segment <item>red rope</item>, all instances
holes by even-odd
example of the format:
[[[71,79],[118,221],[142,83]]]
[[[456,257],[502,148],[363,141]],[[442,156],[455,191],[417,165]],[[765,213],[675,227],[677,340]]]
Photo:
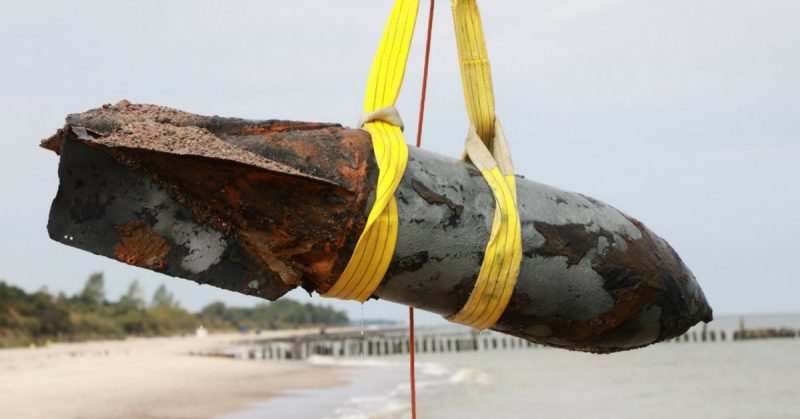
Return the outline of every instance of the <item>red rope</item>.
[[[419,149],[421,145],[422,129],[423,125],[426,96],[428,75],[429,61],[430,55],[434,8],[435,0],[431,0],[428,20],[426,45],[421,96],[416,144]]]
[[[414,311],[413,307],[409,307],[409,343],[410,365],[410,377],[411,411],[412,419],[416,419],[416,401],[415,378],[415,361],[414,328]]]
[[[421,147],[421,143],[424,115],[426,96],[431,43],[435,0],[430,0],[430,5],[428,21],[423,76],[417,134],[416,143],[416,147]],[[414,308],[409,306],[409,343],[410,365],[410,383],[411,415],[412,419],[416,419],[416,399],[415,376],[414,313]]]

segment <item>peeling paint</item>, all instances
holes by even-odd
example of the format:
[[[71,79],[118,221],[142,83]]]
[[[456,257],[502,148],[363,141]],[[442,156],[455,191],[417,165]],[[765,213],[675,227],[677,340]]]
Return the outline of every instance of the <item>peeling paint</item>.
[[[120,237],[121,242],[115,245],[114,250],[117,259],[125,263],[153,270],[161,270],[166,266],[165,258],[170,251],[170,247],[165,239],[154,232],[147,220],[135,219],[126,224],[115,227]]]
[[[187,249],[187,255],[182,258],[180,262],[181,267],[195,274],[208,270],[212,266],[219,263],[226,248],[226,242],[222,233],[204,225],[198,225],[187,221],[177,220],[170,212],[157,212],[157,222],[153,229],[170,238]]]

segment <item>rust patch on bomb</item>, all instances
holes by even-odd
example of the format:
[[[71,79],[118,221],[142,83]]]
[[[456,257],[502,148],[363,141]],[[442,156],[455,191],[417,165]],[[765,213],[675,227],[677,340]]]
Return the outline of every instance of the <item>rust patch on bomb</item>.
[[[157,184],[190,213],[192,220],[198,224],[207,224],[229,237],[235,237],[247,255],[263,264],[283,284],[301,285],[307,289],[327,290],[345,268],[368,213],[368,199],[373,188],[369,175],[377,170],[369,134],[364,131],[343,128],[338,124],[297,122],[276,120],[252,121],[237,118],[205,117],[151,105],[104,106],[105,107],[68,118],[68,126],[84,127],[100,134],[84,144],[98,146],[132,171],[148,173]]]
[[[331,127],[342,127],[338,124],[302,122],[292,121],[275,121],[268,124],[253,124],[239,125],[240,129],[239,133],[243,135],[265,135],[277,133],[282,133],[288,131],[305,131],[314,130]]]
[[[117,152],[138,162],[144,170],[152,173],[173,198],[187,209],[196,223],[209,223],[216,230],[235,237],[249,255],[266,266],[285,284],[302,285],[306,288],[318,289],[334,282],[346,264],[354,242],[350,231],[362,229],[367,217],[361,207],[364,201],[354,200],[348,190],[269,171],[257,170],[239,164],[189,156],[180,158],[117,148]],[[362,197],[366,196],[363,182],[352,189]]]
[[[153,270],[162,270],[166,265],[165,259],[171,249],[166,240],[155,232],[147,221],[142,219],[136,219],[128,223],[120,226],[115,226],[115,228],[120,235],[121,242],[115,245],[114,251],[117,259],[127,264],[141,267]]]
[[[694,323],[700,320],[708,322],[713,318],[711,311],[706,304],[697,304],[701,311],[692,316],[685,316],[694,297],[685,290],[690,279],[683,263],[675,251],[666,242],[655,235],[637,220],[628,217],[629,221],[639,229],[642,235],[639,239],[623,236],[625,247],[615,242],[614,235],[606,231],[590,231],[582,225],[555,225],[538,222],[534,226],[545,238],[545,244],[536,250],[537,255],[550,257],[565,256],[569,265],[575,265],[588,254],[591,249],[596,247],[600,238],[605,237],[609,243],[604,252],[592,256],[591,266],[605,281],[603,287],[614,299],[614,308],[586,322],[579,322],[566,318],[555,316],[540,318],[523,314],[511,304],[495,329],[531,340],[524,330],[513,325],[540,324],[551,328],[560,340],[572,342],[573,348],[603,353],[621,349],[601,346],[602,337],[633,319],[649,306],[658,306],[661,311],[660,323],[661,329],[658,341],[672,338],[679,335]],[[545,337],[532,340],[555,346],[563,346],[560,342]]]
[[[277,274],[281,281],[288,285],[294,286],[302,284],[300,280],[302,273],[292,267],[289,262],[278,254],[270,246],[275,242],[274,238],[260,231],[240,231],[239,235],[245,248],[249,253],[272,271]]]
[[[643,237],[637,240],[629,237],[623,237],[628,247],[624,251],[615,246],[609,247],[605,253],[596,257],[592,264],[592,268],[606,279],[605,289],[611,292],[617,301],[614,310],[601,316],[615,327],[620,323],[612,320],[625,315],[632,310],[639,310],[650,304],[660,307],[662,331],[659,339],[669,339],[682,333],[698,319],[707,322],[713,319],[712,310],[706,305],[699,305],[701,311],[696,314],[697,319],[686,316],[690,311],[689,304],[694,297],[687,294],[686,285],[690,279],[682,261],[672,247],[654,234],[637,219],[628,218],[640,231]]]
[[[54,152],[58,155],[61,155],[61,146],[63,138],[64,133],[63,129],[58,129],[56,133],[46,139],[40,141],[40,147],[50,150]]]
[[[463,206],[455,204],[453,201],[446,196],[435,192],[421,182],[414,179],[412,181],[412,187],[414,191],[428,203],[434,205],[444,205],[449,209],[451,213],[444,225],[446,230],[447,227],[453,227],[457,225],[460,220],[460,217],[463,211]]]
[[[542,256],[563,256],[567,258],[567,265],[577,265],[583,257],[587,254],[589,250],[597,246],[597,240],[602,236],[612,241],[613,237],[610,233],[604,232],[595,233],[587,230],[585,225],[579,224],[553,225],[542,222],[535,222],[534,226],[537,231],[544,236],[546,241],[540,248],[536,249],[536,253]]]

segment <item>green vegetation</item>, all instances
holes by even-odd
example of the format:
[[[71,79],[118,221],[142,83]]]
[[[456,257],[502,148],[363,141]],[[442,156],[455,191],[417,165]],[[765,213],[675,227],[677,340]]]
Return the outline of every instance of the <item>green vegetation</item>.
[[[154,293],[149,304],[145,301],[140,284],[135,280],[130,284],[126,293],[115,302],[106,300],[103,274],[97,273],[90,276],[81,292],[74,296],[68,297],[62,293],[53,296],[45,290],[29,294],[23,290],[0,281],[0,347],[25,345],[59,341],[79,341],[95,339],[122,338],[128,336],[160,336],[193,333],[200,324],[212,331],[229,331],[247,329],[258,329],[265,330],[320,326],[346,325],[348,321],[346,314],[331,308],[285,299],[270,303],[259,304],[252,308],[228,307],[220,301],[205,306],[199,313],[191,313],[180,307],[173,295],[162,284]]]

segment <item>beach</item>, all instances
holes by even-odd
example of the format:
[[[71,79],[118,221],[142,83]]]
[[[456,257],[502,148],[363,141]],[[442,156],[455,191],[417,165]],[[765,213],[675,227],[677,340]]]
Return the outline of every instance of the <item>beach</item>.
[[[201,337],[140,338],[123,340],[51,345],[37,348],[0,349],[0,393],[2,397],[1,418],[209,418],[247,408],[250,404],[263,401],[288,391],[333,386],[344,383],[339,374],[343,367],[287,362],[283,363],[249,362],[227,358],[189,355],[193,352],[208,352],[229,347],[244,336],[232,334]]]
[[[270,336],[290,336],[304,333],[319,334],[319,330],[262,333],[258,335],[213,335],[205,337],[134,339],[0,350],[0,392],[3,396],[1,418],[209,418],[232,419],[288,418],[299,419],[409,419],[408,357],[404,355],[334,357],[313,355],[304,361],[277,361],[197,355],[215,353],[237,353],[236,348]],[[418,353],[416,366],[418,417],[427,419],[510,418],[800,418],[800,337],[746,341],[667,341],[643,349],[606,355],[596,355],[543,347],[521,347],[473,352]],[[772,316],[745,316],[744,323],[754,327],[788,327],[800,330],[800,314]],[[730,337],[740,323],[739,316],[722,316],[710,325],[716,330],[727,330]]]

